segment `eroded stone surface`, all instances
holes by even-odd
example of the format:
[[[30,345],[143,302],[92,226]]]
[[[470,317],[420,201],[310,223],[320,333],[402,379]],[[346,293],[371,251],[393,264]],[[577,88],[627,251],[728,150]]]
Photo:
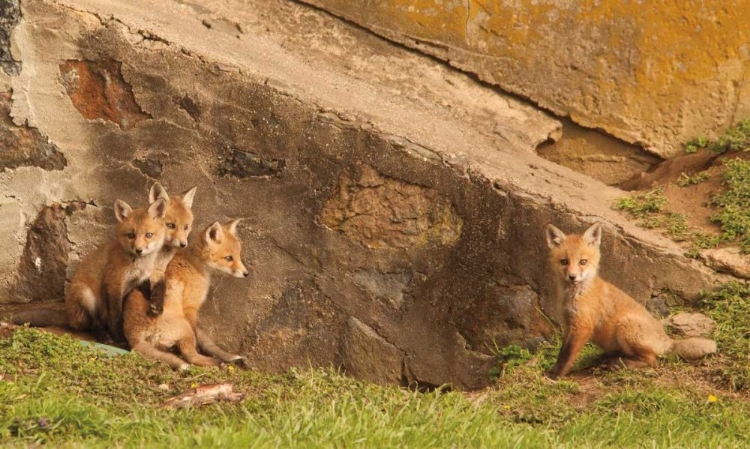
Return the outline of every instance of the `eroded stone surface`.
[[[71,245],[68,239],[66,217],[77,211],[85,208],[87,204],[80,202],[74,202],[64,205],[55,203],[42,209],[27,232],[27,239],[18,272],[17,287],[18,299],[25,301],[48,301],[61,300],[64,296],[64,289]]]
[[[218,171],[219,175],[232,175],[240,178],[255,177],[280,176],[286,164],[285,159],[264,158],[255,153],[243,151],[235,149],[231,149],[228,155],[220,165]]]
[[[344,366],[348,373],[358,378],[380,384],[401,384],[403,377],[404,353],[393,345],[388,342],[373,329],[352,316],[347,322],[348,330],[344,337],[343,351],[344,361]]]
[[[741,254],[739,248],[733,247],[709,249],[700,251],[700,257],[705,260],[706,264],[718,271],[725,272],[741,278],[750,279],[750,261],[747,255]]]
[[[609,0],[587,4],[560,0],[528,2],[462,0],[417,2],[410,0],[373,0],[362,4],[345,0],[304,0],[405,45],[442,59],[459,68],[475,73],[482,79],[500,86],[587,127],[604,130],[628,142],[644,144],[653,153],[665,157],[677,154],[684,142],[695,136],[720,132],[737,120],[747,116],[750,106],[748,75],[750,71],[750,55],[747,19],[750,15],[750,2],[739,2],[728,8],[720,3],[687,3],[677,0],[664,1],[645,10],[640,3]]]
[[[0,171],[25,166],[35,166],[47,170],[61,170],[68,164],[64,155],[55,144],[51,142],[36,129],[26,126],[18,126],[14,124],[10,116],[11,104],[11,92],[0,93]]]
[[[121,62],[113,60],[87,61],[68,60],[60,65],[61,78],[66,91],[77,110],[88,120],[103,119],[114,123],[126,130],[134,127],[138,122],[151,118],[148,114],[144,113],[135,101],[132,89],[124,79],[121,72]]]
[[[0,64],[7,75],[17,75],[20,71],[22,66],[21,62],[15,59],[11,51],[11,46],[10,37],[13,29],[21,19],[22,14],[19,0],[3,0],[0,4]]]
[[[336,193],[328,202],[322,214],[321,220],[326,226],[340,231],[351,238],[369,247],[376,248],[388,247],[395,248],[404,248],[427,245],[452,245],[461,235],[463,221],[447,198],[434,189],[426,188],[382,176],[370,166],[362,164],[358,168],[356,173],[343,175],[339,183]]]
[[[533,348],[538,343],[543,341],[552,334],[553,330],[548,321],[541,313],[541,306],[538,294],[526,286],[503,286],[492,283],[481,290],[480,294],[473,298],[473,302],[465,312],[462,322],[463,334],[474,348],[485,348],[503,347],[510,344],[525,345]]]
[[[404,303],[406,291],[411,280],[411,276],[408,272],[383,273],[373,270],[361,270],[353,273],[354,283],[365,289],[376,298],[396,308],[400,308]]]

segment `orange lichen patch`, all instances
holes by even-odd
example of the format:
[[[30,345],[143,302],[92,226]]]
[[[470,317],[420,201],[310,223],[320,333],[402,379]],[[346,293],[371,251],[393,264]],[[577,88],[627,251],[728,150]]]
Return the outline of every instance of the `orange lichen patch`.
[[[689,2],[670,0],[655,2],[608,0],[597,1],[545,0],[370,0],[365,7],[342,0],[304,0],[340,14],[376,32],[443,59],[509,91],[523,96],[559,115],[568,116],[580,125],[605,131],[625,141],[638,144],[661,157],[670,157],[680,151],[680,143],[699,135],[713,135],[731,124],[750,110],[750,0],[732,0],[725,2]]]
[[[59,65],[63,84],[76,109],[86,118],[91,120],[102,119],[115,123],[125,130],[132,128],[140,121],[152,118],[149,114],[144,113],[135,100],[131,87],[123,78],[121,72],[121,62],[112,60],[98,61],[90,61],[68,60]]]

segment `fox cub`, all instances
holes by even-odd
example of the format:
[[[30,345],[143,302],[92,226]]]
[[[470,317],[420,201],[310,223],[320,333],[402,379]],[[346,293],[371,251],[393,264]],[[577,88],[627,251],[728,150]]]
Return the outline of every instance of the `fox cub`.
[[[236,234],[236,227],[239,219],[225,225],[215,222],[201,233],[198,241],[176,255],[168,266],[165,275],[165,281],[155,285],[152,293],[156,296],[163,295],[163,312],[157,316],[148,316],[149,302],[140,290],[136,290],[129,296],[125,306],[125,335],[132,349],[151,359],[163,361],[175,369],[185,369],[191,364],[203,366],[214,366],[219,364],[219,360],[198,354],[197,345],[210,356],[214,356],[225,362],[242,361],[244,357],[224,351],[215,344],[206,333],[197,327],[198,313],[208,293],[212,272],[224,273],[240,278],[248,276],[248,272],[241,260],[241,243]],[[176,346],[185,360],[168,351]]]
[[[602,348],[614,366],[621,363],[630,368],[657,367],[657,356],[672,353],[677,354],[686,359],[695,359],[717,351],[715,341],[701,338],[690,338],[682,340],[673,340],[666,333],[662,325],[639,303],[613,285],[598,277],[602,231],[600,223],[596,223],[585,231],[583,235],[567,235],[551,224],[546,227],[546,240],[549,247],[549,262],[553,271],[557,289],[557,299],[563,303],[565,314],[565,327],[564,342],[550,376],[557,378],[567,375],[583,346],[590,341]]]
[[[164,279],[166,268],[178,251],[188,245],[188,237],[192,229],[194,218],[192,206],[197,187],[193,187],[180,195],[170,197],[162,185],[156,181],[149,191],[149,203],[153,203],[159,199],[167,201],[167,209],[164,220],[166,228],[166,236],[164,245],[157,255],[147,288],[144,284],[140,287],[150,292],[151,288]],[[163,310],[163,296],[149,294],[150,300],[150,314],[157,315]]]
[[[132,209],[125,201],[117,200],[113,206],[118,223],[115,230],[116,238],[106,245],[100,247],[83,259],[75,273],[66,291],[65,306],[68,325],[75,330],[84,330],[94,328],[107,328],[112,338],[122,342],[122,308],[123,298],[137,285],[150,277],[157,257],[165,240],[166,228],[163,220],[167,209],[166,200],[158,199],[146,209]]]

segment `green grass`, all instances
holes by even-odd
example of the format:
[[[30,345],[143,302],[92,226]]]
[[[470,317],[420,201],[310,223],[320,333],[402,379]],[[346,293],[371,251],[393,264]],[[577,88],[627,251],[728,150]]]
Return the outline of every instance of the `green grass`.
[[[711,140],[704,136],[702,136],[692,139],[685,144],[685,149],[686,153],[694,153],[701,149],[706,148],[712,151],[720,153],[731,151],[743,151],[750,148],[750,118],[739,122],[725,130],[725,132],[715,140]]]
[[[689,257],[696,257],[701,249],[712,248],[724,243],[734,243],[739,245],[742,253],[750,253],[750,160],[737,158],[725,160],[722,170],[724,185],[722,192],[714,196],[710,202],[717,208],[710,221],[720,223],[722,233],[714,235],[691,231],[684,215],[667,211],[668,200],[660,188],[630,196],[619,198],[614,205],[615,209],[624,211],[639,220],[638,225],[650,229],[661,229],[675,241],[689,241],[690,247],[685,254]],[[696,182],[693,178],[686,177],[684,181],[685,185]]]
[[[614,208],[626,212],[634,218],[639,219],[638,225],[648,229],[661,229],[671,238],[676,241],[689,240],[692,235],[685,216],[682,214],[666,211],[666,207],[668,203],[668,199],[663,193],[663,189],[658,188],[649,191],[640,193],[630,196],[618,198],[615,203]]]
[[[718,346],[721,350],[725,363],[717,369],[717,374],[730,390],[750,390],[750,365],[748,361],[750,357],[750,285],[741,283],[727,283],[713,291],[703,293],[701,303],[703,310],[717,322],[717,328],[714,334]]]
[[[664,195],[662,189],[654,189],[649,191],[636,194],[631,196],[618,198],[615,204],[615,209],[627,212],[635,218],[644,218],[652,214],[662,212],[669,201]]]
[[[698,184],[707,180],[710,176],[707,171],[702,171],[692,175],[682,172],[678,180],[677,181],[677,185],[681,187],[685,187]]]
[[[550,381],[543,374],[555,361],[558,344],[544,345],[535,355],[518,347],[506,348],[495,386],[473,394],[440,390],[425,393],[361,383],[331,370],[294,370],[278,375],[238,370],[197,368],[181,374],[132,354],[110,358],[67,337],[62,337],[23,327],[10,336],[0,339],[0,370],[6,380],[0,380],[0,446],[101,447],[304,447],[404,447],[408,448],[443,447],[553,448],[566,447],[735,447],[746,443],[746,430],[750,425],[749,404],[721,391],[707,390],[702,384],[668,383],[660,373],[692,373],[693,366],[667,359],[659,370],[625,371],[606,373],[595,370],[584,378]],[[166,410],[159,406],[164,400],[196,384],[230,380],[247,397],[239,403],[219,403],[196,409]],[[591,366],[599,351],[588,346],[574,369]],[[716,394],[718,402],[708,402],[708,394]],[[158,388],[161,383],[169,386],[168,392]]]
[[[735,241],[739,243],[743,253],[750,253],[750,161],[738,159],[725,160],[723,174],[725,187],[724,191],[714,197],[712,201],[717,207],[717,211],[712,215],[711,219],[721,224],[722,231],[725,241]]]

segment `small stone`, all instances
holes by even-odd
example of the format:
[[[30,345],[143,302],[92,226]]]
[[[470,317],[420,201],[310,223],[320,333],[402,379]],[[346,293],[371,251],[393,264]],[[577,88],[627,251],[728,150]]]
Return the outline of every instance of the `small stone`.
[[[733,247],[727,247],[729,248],[708,249],[700,252],[700,256],[710,268],[721,272],[725,272],[741,278],[750,279],[750,258],[741,254],[739,248]]]
[[[664,320],[663,323],[676,335],[686,337],[701,337],[709,335],[714,331],[716,324],[714,320],[707,316],[700,313],[679,313]]]
[[[159,385],[158,386],[157,388],[162,391],[168,391],[170,390],[170,386],[168,384],[164,383],[163,383]]]

